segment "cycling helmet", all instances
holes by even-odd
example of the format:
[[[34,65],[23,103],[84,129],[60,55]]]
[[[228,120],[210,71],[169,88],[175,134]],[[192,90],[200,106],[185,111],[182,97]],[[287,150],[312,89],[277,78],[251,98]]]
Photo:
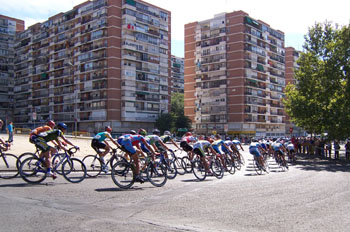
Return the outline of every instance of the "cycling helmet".
[[[190,132],[186,132],[186,134],[184,135],[188,136],[192,136],[192,133]]]
[[[110,126],[106,126],[105,129],[106,132],[111,133],[112,132],[112,128]]]
[[[134,130],[130,130],[130,134],[133,135],[137,134],[138,133]]]
[[[52,128],[56,127],[55,126],[55,122],[52,120],[51,120],[47,122],[47,126],[48,126]]]
[[[164,135],[171,135],[171,132],[170,131],[166,131],[165,130]]]
[[[154,129],[153,132],[153,134],[160,134],[160,131],[158,129]]]
[[[226,140],[231,140],[231,138],[230,137],[226,137]]]
[[[63,130],[61,129],[66,130],[67,130],[67,125],[65,123],[61,122],[60,121],[57,125],[57,128]]]
[[[147,135],[147,131],[146,130],[141,128],[138,132],[138,134],[143,135],[141,136],[146,136]]]

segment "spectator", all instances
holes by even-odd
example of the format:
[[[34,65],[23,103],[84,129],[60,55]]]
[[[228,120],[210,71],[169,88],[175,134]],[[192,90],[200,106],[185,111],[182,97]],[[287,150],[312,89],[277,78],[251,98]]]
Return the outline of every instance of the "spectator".
[[[346,160],[349,160],[350,158],[350,140],[347,140],[346,144],[345,145],[345,154]]]
[[[7,127],[7,129],[9,136],[8,141],[9,143],[13,143],[13,122],[10,122]]]
[[[331,140],[328,140],[326,146],[326,148],[328,151],[329,158],[331,158],[331,154],[332,148]],[[327,158],[327,154],[326,152],[326,156]]]
[[[333,147],[334,145],[335,154],[335,158],[333,159],[337,159],[335,160],[339,159],[339,154],[340,146],[338,141],[336,140],[335,139],[334,143]]]

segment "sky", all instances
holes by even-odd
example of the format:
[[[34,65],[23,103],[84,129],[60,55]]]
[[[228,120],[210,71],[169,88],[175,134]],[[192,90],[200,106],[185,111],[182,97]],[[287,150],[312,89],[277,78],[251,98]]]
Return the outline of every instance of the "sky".
[[[167,10],[171,11],[172,23],[172,54],[180,57],[184,57],[184,25],[191,22],[201,21],[212,18],[217,14],[242,10],[249,14],[254,19],[260,20],[270,25],[271,28],[285,32],[285,47],[291,46],[298,50],[302,50],[302,46],[304,42],[304,35],[307,34],[309,28],[315,25],[315,23],[323,23],[327,21],[341,25],[348,25],[350,22],[350,1],[338,0],[296,0],[292,1],[268,0],[211,0],[144,0],[144,1]],[[26,28],[38,22],[44,22],[50,17],[58,13],[68,11],[85,0],[0,0],[0,14],[24,20]]]

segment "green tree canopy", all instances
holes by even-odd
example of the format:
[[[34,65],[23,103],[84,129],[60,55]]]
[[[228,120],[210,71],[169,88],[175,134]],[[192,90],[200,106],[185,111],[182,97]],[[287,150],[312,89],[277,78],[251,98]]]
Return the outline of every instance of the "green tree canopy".
[[[300,53],[298,61],[299,69],[295,71],[295,77],[298,82],[294,85],[291,84],[286,87],[286,97],[284,101],[286,111],[296,125],[305,129],[310,133],[322,133],[327,132],[329,137],[341,139],[349,136],[350,132],[350,85],[349,81],[350,77],[350,26],[337,27],[327,22],[323,24],[317,23],[314,27],[310,28],[308,33],[305,37],[304,51]]]

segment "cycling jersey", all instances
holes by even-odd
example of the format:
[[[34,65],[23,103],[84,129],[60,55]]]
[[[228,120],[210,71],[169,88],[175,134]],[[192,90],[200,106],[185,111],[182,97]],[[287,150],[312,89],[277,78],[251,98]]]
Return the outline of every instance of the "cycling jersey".
[[[55,129],[39,133],[38,135],[34,141],[35,146],[41,150],[41,151],[46,152],[50,150],[51,146],[48,145],[47,142],[55,140],[59,137],[63,135],[64,134],[60,131],[61,130]]]
[[[193,151],[194,153],[200,155],[198,156],[203,157],[205,156],[205,152],[211,145],[211,143],[205,140],[200,140],[194,144],[193,147]]]
[[[284,144],[277,142],[276,142],[272,144],[272,147],[274,151],[279,151],[281,147],[282,149],[283,145]]]
[[[111,136],[108,132],[104,131],[106,132],[101,132],[96,134],[93,138],[94,139],[99,140],[97,141],[102,142],[107,138],[109,137],[107,136],[111,137]]]
[[[146,143],[147,143],[143,136],[139,135],[123,135],[119,137],[117,141],[124,149],[132,155],[136,153],[136,151],[134,147],[133,146],[140,144],[140,142],[145,144]]]
[[[39,134],[46,131],[52,130],[52,128],[46,125],[44,126],[42,126],[35,129],[31,131],[29,141],[34,144],[35,144],[35,140],[37,139],[38,135]]]
[[[215,141],[212,143],[213,150],[214,149],[217,153],[222,154],[221,149],[220,151],[219,146],[223,146],[224,142],[224,141],[220,139]]]
[[[252,142],[249,147],[249,150],[250,154],[251,154],[257,157],[261,156],[261,154],[259,150],[259,148],[262,146],[257,142]]]
[[[148,135],[144,138],[146,139],[148,143],[152,145],[152,144],[156,144],[155,143],[160,141],[160,137],[157,135]]]

